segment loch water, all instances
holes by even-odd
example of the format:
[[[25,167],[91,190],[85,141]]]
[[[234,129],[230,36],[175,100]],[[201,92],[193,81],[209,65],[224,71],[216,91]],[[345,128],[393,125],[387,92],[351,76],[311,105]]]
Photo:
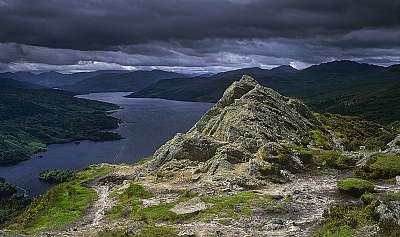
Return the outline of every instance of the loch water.
[[[114,92],[110,93],[95,93],[77,96],[81,98],[108,102],[119,105],[121,109],[115,111],[112,115],[123,122],[118,128],[109,131],[119,133],[125,138],[117,141],[98,142],[88,141],[81,141],[77,143],[57,144],[49,145],[46,152],[39,153],[28,160],[15,165],[7,166],[0,166],[0,176],[19,187],[20,192],[26,192],[29,197],[39,195],[43,193],[54,185],[39,181],[38,176],[41,171],[55,169],[66,169],[79,170],[84,168],[91,164],[103,163],[103,162],[115,164],[126,163],[134,163],[145,157],[152,155],[159,147],[179,132],[183,133],[189,130],[213,104],[207,103],[174,101],[161,99],[145,98],[125,98],[126,92]]]

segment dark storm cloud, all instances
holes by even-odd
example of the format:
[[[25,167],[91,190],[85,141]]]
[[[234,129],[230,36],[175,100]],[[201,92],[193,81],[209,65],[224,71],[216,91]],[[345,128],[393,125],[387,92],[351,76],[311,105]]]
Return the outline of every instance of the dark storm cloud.
[[[122,65],[145,66],[255,66],[287,64],[293,62],[304,65],[335,59],[346,58],[371,61],[383,58],[392,62],[400,59],[400,1],[392,0],[375,1],[365,0],[328,0],[324,1],[310,0],[141,0],[115,0],[111,1],[101,0],[46,0],[0,0],[0,62],[7,64],[28,63],[63,65],[76,64],[80,61],[96,61]]]

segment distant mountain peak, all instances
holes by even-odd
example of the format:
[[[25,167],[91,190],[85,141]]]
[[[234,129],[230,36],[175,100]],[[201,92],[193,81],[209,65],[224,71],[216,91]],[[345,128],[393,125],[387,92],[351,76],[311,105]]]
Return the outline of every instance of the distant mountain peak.
[[[289,73],[294,73],[298,72],[298,70],[289,65],[282,65],[271,69],[270,71],[273,72],[278,72],[282,73],[280,72]]]
[[[339,61],[334,61],[330,62],[322,63],[318,65],[314,65],[302,70],[302,72],[323,73],[334,73],[355,74],[360,74],[373,72],[378,70],[383,69],[383,67],[375,65],[363,63],[361,63],[349,60],[337,60]]]

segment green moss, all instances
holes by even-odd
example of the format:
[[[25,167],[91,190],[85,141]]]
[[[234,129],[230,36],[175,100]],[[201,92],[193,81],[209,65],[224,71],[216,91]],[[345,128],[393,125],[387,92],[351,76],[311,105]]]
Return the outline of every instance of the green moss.
[[[347,178],[349,179],[345,179],[338,182],[337,186],[340,192],[353,196],[358,198],[359,197],[366,192],[374,192],[374,184],[366,180],[354,178]]]
[[[106,213],[107,217],[107,218],[111,219],[115,219],[121,216],[125,209],[125,206],[123,204],[119,204],[114,206]]]
[[[84,171],[78,173],[76,177],[71,181],[60,184],[54,187],[41,197],[37,198],[28,206],[27,210],[17,217],[14,222],[7,226],[7,229],[11,229],[19,232],[30,233],[45,229],[54,228],[67,225],[77,220],[97,197],[96,192],[93,190],[82,186],[83,183],[97,176],[108,173],[112,170],[105,166],[99,167],[92,165]]]
[[[128,205],[130,211],[129,216],[130,214],[131,219],[137,221],[143,221],[147,223],[152,225],[158,222],[164,222],[173,223],[180,222],[186,220],[196,214],[179,215],[175,213],[170,211],[177,203],[182,202],[188,200],[191,196],[196,194],[192,192],[183,192],[180,199],[178,201],[170,203],[165,203],[157,205],[146,207],[142,207],[142,203],[141,199],[146,199],[152,197],[153,195],[142,187],[142,186],[136,183],[132,183],[123,193],[119,194],[115,192],[112,195],[118,197],[120,203],[112,208],[108,214],[110,218],[117,218],[121,215],[127,210],[126,208]]]
[[[99,237],[174,237],[178,236],[178,232],[175,228],[171,227],[158,226],[146,225],[148,226],[144,226],[141,230],[137,231],[138,232],[137,234],[132,232],[127,229],[110,229],[103,231],[99,234]]]
[[[222,218],[226,217],[231,218],[237,218],[242,215],[251,215],[252,211],[251,207],[254,205],[258,205],[263,204],[274,202],[276,199],[272,196],[260,196],[252,192],[244,192],[233,195],[221,197],[200,197],[203,202],[212,204],[213,205],[200,213],[198,218],[204,218],[216,216]]]
[[[180,215],[170,211],[174,206],[180,202],[188,200],[186,199],[182,199],[177,202],[161,204],[144,208],[140,206],[140,203],[135,203],[137,204],[132,206],[132,213],[131,215],[133,220],[138,221],[143,221],[149,224],[154,224],[158,222],[166,222],[171,224],[185,221],[194,216],[198,213],[184,214]]]
[[[361,195],[360,199],[364,204],[369,205],[374,199],[373,195],[371,193],[367,192],[365,192],[365,193]]]
[[[332,149],[332,148],[326,137],[324,135],[320,130],[312,130],[311,129],[310,134],[316,146],[320,147],[320,148],[328,150],[328,149]]]
[[[169,227],[163,227],[149,226],[145,226],[142,230],[142,234],[138,236],[141,237],[173,237],[178,236],[177,230],[175,228]]]
[[[302,163],[309,164],[314,164],[314,156],[320,154],[320,151],[318,150],[312,149],[305,147],[292,147],[291,149],[293,150],[295,154],[299,156],[299,158],[304,162]]]
[[[323,224],[319,230],[317,236],[321,237],[346,236],[354,236],[356,230],[364,226],[376,224],[376,217],[374,212],[375,206],[375,202],[367,206],[360,206],[342,205],[331,207],[329,211],[324,213],[324,220]]]
[[[143,186],[140,185],[135,183],[131,183],[129,187],[126,189],[121,197],[121,201],[125,201],[133,199],[140,198],[144,199],[152,197],[153,195],[144,189]]]
[[[277,173],[278,169],[271,164],[269,163],[265,164],[264,165],[259,167],[259,171],[262,175],[266,176],[269,175],[273,175]]]
[[[400,155],[386,154],[380,153],[370,157],[365,165],[355,172],[357,176],[370,179],[388,179],[393,178],[400,174]]]

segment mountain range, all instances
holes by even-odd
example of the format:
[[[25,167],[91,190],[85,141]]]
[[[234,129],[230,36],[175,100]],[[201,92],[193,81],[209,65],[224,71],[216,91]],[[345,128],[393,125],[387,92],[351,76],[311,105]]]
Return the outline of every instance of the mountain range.
[[[268,70],[257,68],[250,68],[220,73],[210,77],[200,77],[162,80],[144,89],[129,95],[129,97],[138,97],[161,98],[173,100],[215,102],[222,96],[224,90],[232,83],[244,74],[252,75],[261,85],[269,87],[287,96],[298,98],[302,100],[315,111],[323,113],[328,112],[361,116],[367,119],[385,123],[389,123],[400,119],[400,107],[396,101],[400,101],[400,79],[399,64],[387,68],[374,65],[362,64],[350,61],[336,61],[313,66],[300,71],[284,66],[285,70],[274,69]]]
[[[54,72],[35,74],[28,72],[4,73],[0,74],[0,78],[7,78],[32,84],[24,84],[31,88],[34,84],[43,87],[57,88],[77,94],[100,92],[129,91],[133,93],[127,97],[145,98],[159,98],[173,100],[210,102],[215,103],[222,95],[225,89],[244,74],[250,75],[258,81],[261,85],[269,87],[287,96],[294,97],[300,99],[312,109],[317,112],[323,113],[328,112],[349,115],[357,115],[369,120],[377,121],[381,123],[390,123],[400,120],[400,93],[400,65],[395,65],[388,67],[359,63],[347,60],[324,63],[299,70],[287,65],[280,66],[269,70],[258,68],[248,68],[218,73],[213,75],[206,75],[194,77],[182,74],[158,70],[148,71],[102,71],[65,74]],[[22,83],[17,86],[24,86]],[[9,79],[7,83],[12,83]]]

